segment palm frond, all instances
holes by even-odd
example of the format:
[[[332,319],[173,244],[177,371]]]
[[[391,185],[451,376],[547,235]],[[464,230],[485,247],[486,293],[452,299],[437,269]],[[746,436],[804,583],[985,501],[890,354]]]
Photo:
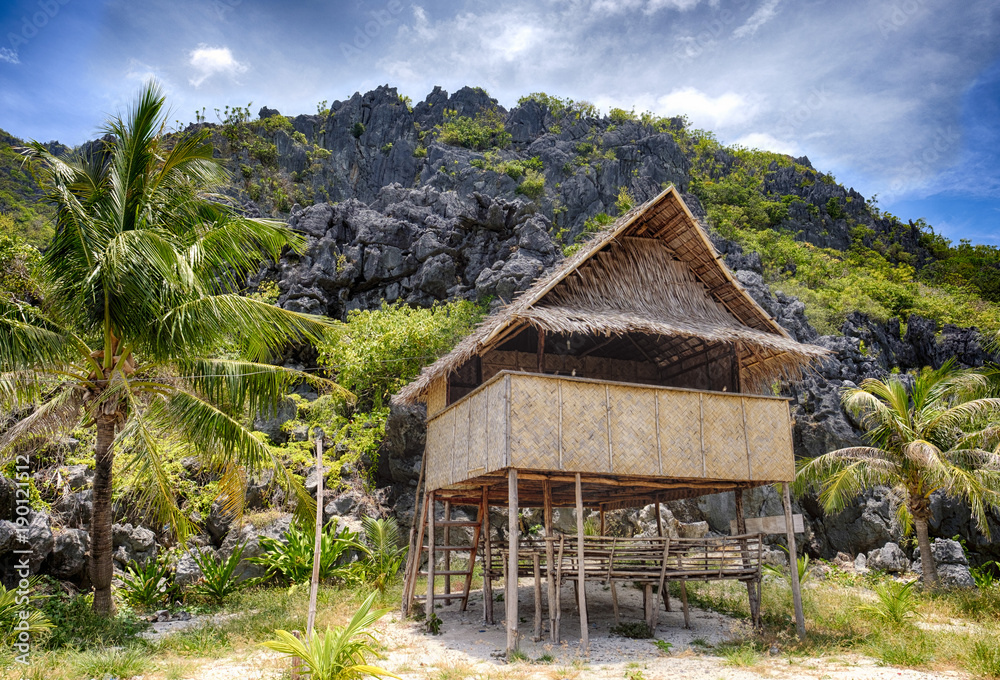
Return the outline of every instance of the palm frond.
[[[192,268],[213,279],[218,279],[232,290],[244,286],[247,275],[258,270],[261,260],[277,261],[283,248],[287,246],[297,250],[303,246],[304,238],[292,231],[285,225],[276,221],[259,219],[255,220],[227,216],[198,237],[188,248],[187,257]]]
[[[253,360],[263,360],[274,355],[289,342],[318,341],[325,329],[330,328],[333,323],[322,317],[289,311],[254,299],[231,294],[204,297],[179,305],[167,312],[162,321],[144,340],[147,349],[154,357],[168,359],[213,349],[221,342],[235,336],[243,348],[245,356]]]
[[[353,401],[354,395],[330,380],[285,367],[255,362],[191,357],[177,362],[177,368],[195,392],[227,412],[232,413],[249,409],[251,416],[272,410],[291,390],[296,383],[305,382],[320,390],[336,393],[347,401]]]
[[[44,403],[40,405],[29,415],[18,422],[7,430],[0,439],[0,462],[5,462],[28,442],[40,437],[46,438],[71,430],[80,420],[82,410],[84,390],[77,385],[71,383],[62,387]]]

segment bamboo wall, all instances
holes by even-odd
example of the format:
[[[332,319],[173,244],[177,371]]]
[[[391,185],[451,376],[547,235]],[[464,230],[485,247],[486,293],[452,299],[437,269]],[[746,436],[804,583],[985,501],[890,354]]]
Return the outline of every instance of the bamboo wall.
[[[709,392],[522,373],[501,372],[469,395],[429,418],[425,453],[428,490],[442,488],[506,468],[731,481],[791,481],[795,475],[788,401],[779,398]]]

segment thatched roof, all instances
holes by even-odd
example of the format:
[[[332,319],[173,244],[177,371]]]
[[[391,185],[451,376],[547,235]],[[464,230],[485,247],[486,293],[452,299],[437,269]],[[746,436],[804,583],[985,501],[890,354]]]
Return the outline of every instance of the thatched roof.
[[[795,378],[807,363],[828,353],[822,348],[797,342],[748,295],[721,260],[708,237],[673,186],[623,216],[510,303],[491,316],[449,353],[427,368],[394,398],[399,404],[420,401],[432,383],[460,367],[473,356],[487,352],[526,324],[555,333],[583,333],[599,335],[622,335],[630,333],[698,338],[710,342],[723,342],[735,344],[748,380],[757,387],[779,378]]]

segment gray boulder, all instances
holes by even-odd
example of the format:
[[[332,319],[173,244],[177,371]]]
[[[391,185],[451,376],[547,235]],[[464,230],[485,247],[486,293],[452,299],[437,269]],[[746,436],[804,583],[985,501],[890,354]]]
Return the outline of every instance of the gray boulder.
[[[223,503],[219,501],[214,501],[211,507],[208,517],[205,522],[205,529],[212,538],[214,543],[217,545],[221,544],[232,522],[232,517],[224,511]]]
[[[66,579],[75,577],[83,573],[86,568],[89,557],[89,533],[81,529],[65,529],[54,532],[53,549],[48,558],[47,565],[48,572],[57,578]]]
[[[297,404],[292,398],[285,398],[270,412],[259,414],[254,418],[253,429],[265,433],[274,443],[285,443],[289,437],[281,428],[285,423],[295,418],[297,414]]]
[[[114,551],[113,559],[119,569],[123,570],[132,562],[143,565],[150,559],[155,559],[158,553],[158,546],[155,540],[155,534],[150,530],[141,526],[134,526],[130,523],[120,524],[116,523],[112,527],[112,538]]]
[[[234,527],[228,533],[219,550],[219,555],[224,558],[228,558],[237,546],[242,545],[243,549],[242,558],[237,568],[238,573],[237,580],[241,582],[248,579],[264,576],[267,570],[264,566],[249,562],[253,558],[260,557],[264,552],[259,540],[266,537],[286,542],[286,535],[291,525],[293,518],[291,514],[283,514],[265,526],[258,528],[249,522],[238,528]]]
[[[874,550],[868,553],[867,560],[867,568],[872,569],[879,570],[894,574],[899,573],[904,573],[910,569],[910,561],[902,550],[899,545],[893,542],[889,542],[881,548]]]
[[[89,526],[93,508],[93,493],[92,488],[80,491],[65,493],[53,502],[52,509],[58,516],[59,523],[64,527],[85,529]]]
[[[967,557],[960,543],[954,540],[936,538],[931,545],[931,550],[936,566],[937,573],[942,585],[946,587],[971,588],[976,586],[975,581],[971,574]],[[922,564],[919,546],[914,553],[913,571],[922,576]]]
[[[87,465],[82,464],[77,465],[63,466],[59,468],[58,474],[64,485],[71,491],[79,491],[83,489],[90,488],[93,482],[94,470]]]
[[[178,561],[176,566],[174,579],[176,584],[183,588],[191,585],[199,580],[203,573],[191,553],[195,552],[201,557],[209,556],[214,557],[218,557],[218,552],[212,548],[207,546],[197,546],[191,548],[183,554]]]
[[[38,573],[43,563],[51,553],[54,546],[54,538],[49,515],[41,512],[32,512],[30,516],[30,522],[24,535],[30,550],[29,562],[32,573]]]

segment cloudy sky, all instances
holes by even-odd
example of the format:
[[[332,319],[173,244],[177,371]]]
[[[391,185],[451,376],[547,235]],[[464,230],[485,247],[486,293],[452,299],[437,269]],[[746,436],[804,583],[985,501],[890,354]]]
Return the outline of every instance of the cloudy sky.
[[[315,113],[318,101],[343,99],[386,82],[419,101],[437,84],[452,92],[463,85],[483,86],[508,109],[525,93],[540,91],[611,107],[687,115],[696,126],[715,131],[721,141],[808,156],[815,166],[867,195],[877,194],[881,208],[906,219],[924,218],[946,236],[1000,245],[1000,3],[992,0],[627,0],[480,1],[392,0],[273,3],[260,0],[6,0],[0,7],[0,127],[19,137],[78,144],[93,135],[105,116],[123,106],[145,78],[155,76],[165,85],[175,120],[192,121],[196,109],[237,105],[270,106],[286,114]]]

